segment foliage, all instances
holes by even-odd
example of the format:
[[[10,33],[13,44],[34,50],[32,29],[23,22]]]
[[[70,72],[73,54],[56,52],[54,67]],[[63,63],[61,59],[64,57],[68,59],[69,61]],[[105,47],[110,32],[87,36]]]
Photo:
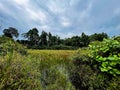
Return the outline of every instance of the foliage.
[[[94,55],[100,54],[103,58],[107,58],[112,55],[118,55],[119,58],[119,50],[118,41],[112,39],[112,44],[111,43],[111,39],[107,40],[105,40],[102,42],[98,42],[98,41],[91,44],[96,50],[96,46],[100,46],[104,45],[106,47],[113,45],[111,46],[113,47],[109,47],[110,51],[108,50],[110,52],[97,52],[92,56],[94,57],[89,57],[89,53],[92,52],[91,56],[94,52],[94,49],[86,48],[80,48],[76,53],[76,50],[35,50],[29,49],[27,53],[28,54],[24,54],[24,49],[26,52],[26,49],[21,45],[17,43],[12,39],[4,36],[0,37],[0,49],[1,53],[0,58],[0,89],[3,90],[118,90],[120,89],[119,85],[120,80],[120,76],[119,75],[115,73],[115,77],[108,73],[103,73],[99,68],[102,64],[102,62],[97,60]],[[107,49],[105,49],[99,50],[101,49],[100,47],[98,51],[103,51]],[[115,61],[110,59],[109,57],[108,61]],[[111,67],[119,69],[119,66],[115,67]],[[108,43],[103,43],[103,42],[107,42]],[[19,52],[22,51],[22,54]],[[72,61],[71,58],[70,58],[72,55]]]
[[[71,73],[70,79],[71,77],[71,81],[73,84],[74,86],[75,84],[76,90],[106,90],[106,85],[107,87],[106,82],[108,81],[108,77],[105,75],[101,73],[100,72],[98,68],[97,69],[97,65],[92,64],[91,60],[89,59],[92,59],[88,57],[88,53],[90,52],[87,48],[85,49],[79,49],[74,56],[73,55],[72,61],[74,65],[74,69]]]
[[[120,34],[119,36],[116,36],[115,35],[114,40],[118,40],[116,41],[120,42]]]
[[[118,40],[110,39],[104,39],[103,42],[97,43],[97,44],[93,42],[94,43],[90,44],[90,46],[91,52],[90,57],[94,59],[92,60],[96,60],[94,61],[97,62],[99,67],[102,72],[106,72],[106,73],[114,75],[114,76],[119,75],[120,75],[120,54],[119,56],[120,50],[120,42],[116,41]]]
[[[28,39],[29,42],[28,43],[29,46],[32,47],[37,45],[38,43],[39,45],[39,36],[37,28],[34,28],[28,31],[28,32],[23,34],[24,37]]]
[[[37,28],[33,28],[31,29],[27,32],[22,34],[22,36],[26,39],[24,40],[17,40],[19,43],[27,46],[27,48],[32,49],[53,49],[58,48],[62,50],[63,49],[71,49],[71,50],[76,47],[78,49],[80,47],[86,47],[88,46],[90,42],[98,40],[98,41],[102,41],[104,38],[108,38],[108,35],[105,33],[96,33],[89,36],[87,35],[83,32],[82,33],[80,36],[73,36],[68,38],[62,39],[57,35],[52,35],[51,32],[47,33],[47,32],[43,30],[41,33],[42,34],[39,34],[39,30]],[[6,36],[11,38],[15,37],[18,37],[19,34],[17,29],[12,27],[7,28],[9,29],[5,29],[3,30],[4,36]]]
[[[47,33],[44,31],[43,30],[40,37],[41,41],[40,43],[43,47],[45,45],[46,47],[47,43]]]
[[[4,36],[0,36],[0,55],[7,55],[5,54],[9,53],[13,52],[11,53],[15,52],[19,53],[23,55],[27,54],[26,47],[23,46],[18,43],[12,39]]]
[[[69,64],[69,58],[67,58],[75,52],[73,51],[57,51],[49,50],[51,51],[42,50],[44,51],[36,50],[28,50],[28,54],[24,55],[23,55],[18,52],[21,48],[17,48],[19,45],[13,40],[9,38],[5,37],[1,37],[0,44],[1,46],[5,45],[5,49],[3,49],[7,52],[5,55],[1,54],[0,57],[0,90],[57,90],[75,90],[69,79],[69,69],[71,66],[70,62]],[[15,49],[16,48],[18,49]]]
[[[66,38],[64,41],[65,45],[75,47],[87,47],[89,43],[89,36],[84,33],[82,33],[81,36],[74,36],[70,38]]]
[[[92,35],[88,38],[90,38],[90,41],[103,41],[104,38],[106,38],[107,40],[108,36],[107,34],[102,32],[103,33],[96,33]]]
[[[56,34],[55,36],[50,33],[52,32],[47,33],[46,31],[42,31],[40,35],[39,34],[38,30],[36,29],[38,28],[34,28],[28,31],[28,32],[23,34],[23,36],[28,40],[18,40],[19,42],[20,43],[27,46],[30,49],[57,49],[57,48],[62,50],[63,49],[71,49],[71,50],[76,47],[78,49],[80,47],[87,47],[91,41],[96,41],[94,40],[102,41],[104,37],[105,38],[108,38],[108,35],[105,33],[96,33],[92,35],[89,36],[87,35],[83,32],[82,33],[80,36],[73,36],[68,38],[62,39],[58,36]]]
[[[64,45],[60,44],[62,45],[55,45],[51,46],[51,49],[56,50],[74,50],[78,48],[76,47],[68,46]],[[49,47],[49,49],[50,49],[50,48]]]
[[[117,77],[112,78],[108,84],[108,86],[106,90],[120,90],[120,76],[115,76]]]
[[[13,38],[13,36],[18,37],[19,34],[17,29],[12,27],[7,28],[9,29],[4,29],[3,31],[4,35],[8,37]]]
[[[36,70],[36,67],[30,66],[33,64],[30,59],[26,57],[26,51],[24,47],[13,40],[13,39],[3,36],[1,37],[0,38],[0,49],[1,47],[0,52],[1,50],[0,55],[0,90],[17,90],[26,89],[24,90],[36,89],[36,88],[40,90],[41,90],[40,87],[40,83],[38,79],[39,74]]]
[[[84,33],[81,34],[80,45],[82,47],[87,47],[90,41],[89,38],[89,36]]]
[[[119,75],[113,76],[110,74],[101,72],[101,71],[98,66],[100,66],[100,62],[94,60],[96,59],[89,57],[89,53],[92,51],[88,49],[90,48],[86,48],[84,49],[79,49],[73,56],[72,61],[74,65],[74,67],[70,75],[70,77],[71,81],[76,88],[76,90],[119,90],[120,88],[119,86],[120,82],[120,77]],[[94,45],[99,45],[100,42],[96,41],[98,42],[94,42]]]
[[[61,53],[65,51],[57,51],[60,53],[55,53],[57,52],[52,50],[52,51],[45,50],[39,51],[34,50],[34,51],[31,50],[30,52],[32,55],[32,52],[35,52],[34,54],[36,54],[33,56],[39,56],[37,57],[41,58],[40,63],[35,65],[39,65],[39,72],[41,73],[41,77],[40,80],[42,84],[42,88],[48,90],[57,90],[55,89],[62,90],[74,90],[74,85],[73,87],[69,79],[69,71],[68,71],[69,69],[68,68],[72,66],[70,65],[68,60],[67,59],[68,56],[66,55],[67,56],[62,56],[65,54]],[[37,61],[33,62],[36,63],[36,62]]]
[[[29,59],[25,57],[24,57],[17,53],[10,53],[12,54],[8,54],[2,58],[1,56],[0,59],[0,90],[35,90],[37,89],[42,90],[41,88],[41,84],[39,80],[40,74],[41,73],[37,72],[36,67],[31,66],[34,64]]]

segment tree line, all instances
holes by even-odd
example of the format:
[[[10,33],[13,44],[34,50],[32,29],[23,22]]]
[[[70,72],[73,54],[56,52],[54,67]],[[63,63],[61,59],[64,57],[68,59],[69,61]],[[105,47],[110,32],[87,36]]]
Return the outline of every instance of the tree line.
[[[108,38],[108,35],[105,33],[104,32],[100,33],[95,33],[91,35],[86,35],[83,31],[82,33],[79,37],[78,35],[67,38],[62,39],[57,35],[52,35],[52,33],[51,32],[47,32],[43,30],[40,35],[39,32],[37,28],[33,28],[31,29],[27,32],[22,34],[22,38],[23,37],[25,38],[22,40],[18,40],[16,41],[26,46],[31,49],[76,49],[80,47],[86,47],[88,46],[90,42],[95,41],[101,41],[105,38]],[[17,29],[12,27],[7,28],[9,29],[5,29],[3,30],[4,36],[11,37],[9,38],[18,37],[19,35],[19,33]]]

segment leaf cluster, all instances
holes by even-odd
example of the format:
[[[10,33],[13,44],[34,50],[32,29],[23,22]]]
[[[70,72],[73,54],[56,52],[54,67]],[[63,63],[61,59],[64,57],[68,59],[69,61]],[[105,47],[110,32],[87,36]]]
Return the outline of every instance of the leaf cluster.
[[[99,67],[102,72],[105,72],[109,74],[112,74],[113,76],[120,75],[120,54],[119,56],[120,50],[120,42],[116,41],[118,40],[110,39],[105,39],[101,42],[94,42],[89,45],[90,51],[91,49],[90,57],[93,58],[93,62],[97,62]]]

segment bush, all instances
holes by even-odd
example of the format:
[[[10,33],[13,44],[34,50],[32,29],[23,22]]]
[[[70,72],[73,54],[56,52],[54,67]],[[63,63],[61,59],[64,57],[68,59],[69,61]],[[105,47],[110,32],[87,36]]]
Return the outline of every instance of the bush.
[[[93,62],[97,62],[99,67],[101,71],[101,72],[105,72],[109,74],[112,74],[113,76],[120,75],[120,54],[119,56],[120,50],[120,42],[116,41],[118,40],[110,39],[104,39],[103,42],[98,43],[100,44],[92,43],[90,46],[89,44],[91,52],[90,56],[93,60]]]
[[[0,83],[1,81],[0,86],[0,90],[33,90],[37,89],[42,90],[41,88],[41,84],[39,80],[40,75],[41,74],[37,72],[35,68],[35,67],[32,66],[32,62],[25,57],[24,57],[17,53],[12,53],[14,54],[10,54],[13,56],[6,55],[4,58],[0,57],[1,61],[0,59]]]
[[[33,67],[31,61],[26,58],[27,57],[26,54],[27,52],[25,48],[21,45],[17,43],[12,39],[7,37],[2,36],[1,38],[0,36],[0,90],[22,90],[20,89],[24,90],[37,89],[41,90],[41,86],[39,85],[41,85],[38,77],[40,77],[40,73],[36,72],[35,67]]]
[[[75,47],[63,45],[62,44],[60,45],[54,45],[49,47],[47,46],[40,46],[36,48],[32,48],[35,49],[42,49],[55,50],[75,50],[79,48],[77,47]]]
[[[99,61],[95,55],[106,55],[102,58],[107,58],[107,56],[109,57],[109,55],[108,53],[104,52],[101,53],[100,50],[101,50],[100,46],[99,49],[97,46],[101,45],[102,47],[102,44],[104,48],[104,46],[106,47],[107,43],[105,46],[105,44],[103,45],[103,42],[106,42],[105,40],[102,42],[95,41],[97,42],[91,43],[91,47],[87,49],[79,49],[75,55],[74,55],[72,59],[72,63],[74,64],[74,68],[72,69],[75,69],[71,71],[70,77],[71,81],[76,88],[78,90],[120,90],[120,88],[118,84],[120,84],[119,81],[120,83],[120,75],[116,72],[113,73],[115,74],[108,73],[110,72],[105,72],[101,71],[101,69],[102,61]],[[117,50],[119,53],[119,49],[114,49],[110,48],[111,49],[113,54],[110,54],[111,55],[117,54],[119,58],[119,54],[116,52],[115,51]],[[112,46],[116,45],[117,48],[119,47],[114,43],[114,40],[112,41],[113,43],[108,43],[111,45],[107,45],[109,46],[113,45]],[[119,69],[117,65],[118,65],[117,63],[116,67],[111,66],[112,68],[111,70],[115,68]],[[120,60],[116,58],[115,62],[118,63],[119,61]],[[111,60],[110,63],[111,65],[111,62],[114,62],[114,59],[113,61],[109,58],[108,59],[108,61]],[[107,60],[103,61],[106,62],[106,61]]]
[[[64,62],[66,61],[60,56],[60,59],[55,53],[54,56],[52,57],[45,55],[41,56],[41,54],[37,53],[24,55],[24,47],[17,43],[13,40],[9,38],[5,37],[0,37],[1,54],[0,57],[0,90],[57,90],[75,90],[69,79],[69,71],[68,67],[70,66],[68,61]],[[4,53],[5,51],[5,55]]]
[[[1,36],[0,39],[0,55],[6,55],[7,53],[11,53],[15,52],[19,53],[23,55],[26,55],[27,53],[26,47],[25,47],[22,45],[18,43],[12,39],[4,36]]]
[[[105,74],[101,73],[100,72],[98,68],[97,69],[97,65],[95,65],[91,62],[91,58],[89,58],[88,54],[85,54],[85,52],[89,53],[89,50],[85,49],[87,50],[78,50],[78,52],[74,56],[72,61],[74,65],[75,66],[73,71],[71,73],[71,78],[70,76],[71,81],[75,86],[77,90],[106,90],[106,82],[108,79],[108,78]]]
[[[116,41],[120,42],[120,36],[116,36],[115,38],[114,36],[114,40],[118,40]]]

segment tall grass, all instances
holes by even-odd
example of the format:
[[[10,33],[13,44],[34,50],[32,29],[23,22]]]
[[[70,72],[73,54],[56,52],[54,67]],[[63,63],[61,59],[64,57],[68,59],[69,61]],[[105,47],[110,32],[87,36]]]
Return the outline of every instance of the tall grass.
[[[75,52],[76,51],[71,51],[67,50],[69,51],[62,50],[56,51],[58,50],[39,50],[41,51],[37,50],[29,50],[28,52],[30,55],[30,57],[35,57],[36,59],[36,61],[32,63],[34,63],[34,64],[39,66],[38,70],[40,71],[41,75],[41,76],[40,80],[42,84],[42,88],[46,90],[74,90],[74,85],[73,87],[69,79],[69,71],[70,67],[72,67],[71,63],[68,61],[71,59],[67,58]]]
[[[51,50],[49,51],[41,50],[43,51],[35,50],[28,50],[28,54],[27,55],[23,55],[19,53],[16,51],[10,52],[8,53],[4,56],[1,55],[0,58],[0,90],[75,90],[74,86],[71,83],[69,79],[69,70],[72,66],[69,61],[71,59],[67,58],[75,52],[73,51],[55,51]]]

